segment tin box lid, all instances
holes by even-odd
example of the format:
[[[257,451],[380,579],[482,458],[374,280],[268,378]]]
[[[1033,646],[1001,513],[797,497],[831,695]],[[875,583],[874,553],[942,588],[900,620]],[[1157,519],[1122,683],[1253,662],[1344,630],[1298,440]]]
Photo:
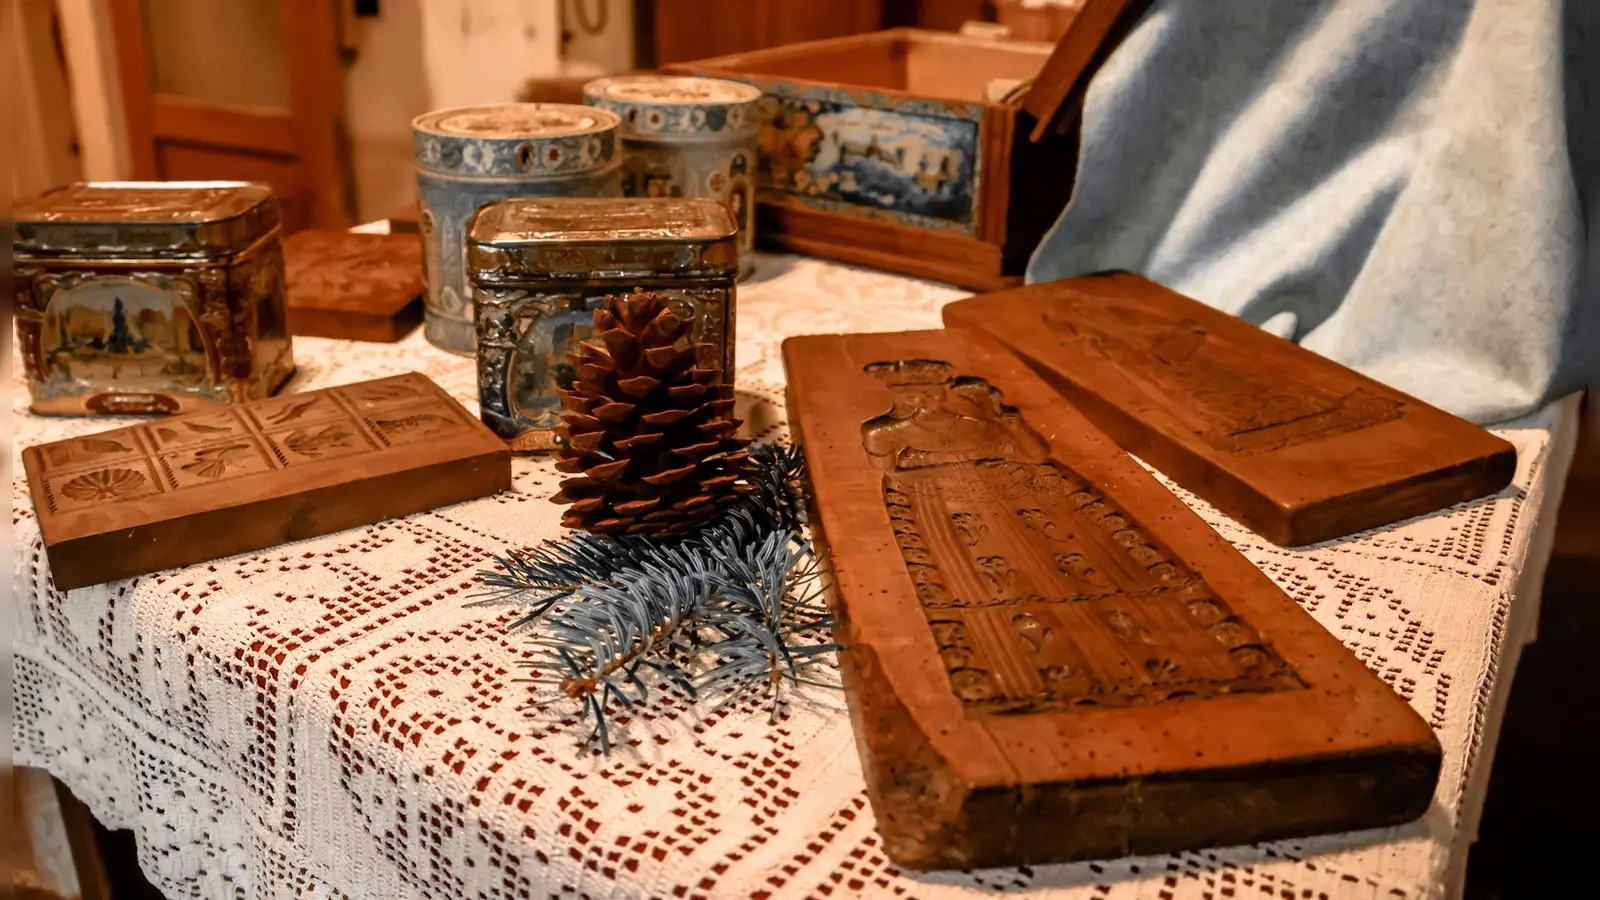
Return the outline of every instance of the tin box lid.
[[[593,106],[611,111],[620,118],[624,135],[714,139],[720,137],[753,133],[759,125],[758,104],[762,97],[761,89],[740,82],[706,77],[662,75],[633,75],[604,78],[589,82],[584,89],[586,101]]]
[[[25,256],[121,257],[138,255],[187,258],[227,255],[244,249],[279,225],[279,207],[271,187],[253,182],[82,182],[57,187],[16,208],[13,253]]]
[[[476,213],[467,230],[468,268],[474,280],[488,281],[554,277],[595,278],[635,276],[733,276],[737,270],[736,223],[726,207],[715,199],[519,198],[489,204]]]
[[[421,115],[412,121],[415,161],[419,169],[453,177],[496,179],[537,179],[572,176],[602,171],[618,161],[617,134],[620,119],[609,111],[572,104],[517,103],[439,110]]]

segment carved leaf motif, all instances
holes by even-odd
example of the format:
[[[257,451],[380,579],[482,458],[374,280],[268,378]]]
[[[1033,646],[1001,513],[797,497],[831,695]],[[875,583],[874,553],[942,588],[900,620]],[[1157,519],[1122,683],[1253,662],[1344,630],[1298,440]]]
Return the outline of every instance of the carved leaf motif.
[[[270,417],[270,421],[274,424],[284,424],[295,420],[301,417],[318,401],[315,397],[301,402],[289,405],[278,413]]]
[[[453,420],[442,415],[431,413],[421,413],[392,420],[378,420],[377,423],[381,428],[409,436],[434,434],[451,429],[456,424]]]
[[[50,462],[57,466],[67,465],[77,459],[91,459],[105,455],[130,452],[131,448],[113,440],[101,438],[85,438],[72,443],[48,449]]]
[[[209,426],[202,423],[192,422],[185,422],[185,426],[190,430],[197,433],[207,434],[212,433],[224,433],[233,430],[227,427]]]
[[[114,440],[99,438],[86,438],[79,441],[79,446],[93,455],[130,452],[130,448]]]
[[[362,391],[362,399],[368,402],[383,402],[411,398],[417,396],[417,392],[412,388],[402,384],[379,385]]]
[[[337,425],[328,425],[321,428],[294,432],[284,442],[287,447],[294,452],[301,455],[316,457],[329,450],[348,446],[355,435]]]
[[[181,470],[193,473],[205,478],[214,479],[226,473],[232,461],[242,456],[253,455],[251,446],[245,442],[208,448],[196,452],[195,460],[181,466]]]
[[[62,489],[62,494],[71,499],[87,501],[112,499],[136,493],[146,484],[146,477],[141,473],[131,469],[107,469],[81,475],[67,482]]]

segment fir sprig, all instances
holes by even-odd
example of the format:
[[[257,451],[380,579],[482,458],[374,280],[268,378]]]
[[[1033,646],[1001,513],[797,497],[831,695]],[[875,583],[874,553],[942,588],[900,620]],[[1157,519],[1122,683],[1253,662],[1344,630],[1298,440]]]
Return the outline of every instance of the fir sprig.
[[[815,601],[824,569],[804,534],[804,506],[796,484],[805,465],[802,450],[770,444],[751,447],[750,490],[738,505],[698,532],[681,538],[606,537],[580,532],[495,558],[500,569],[481,574],[489,596],[479,603],[525,603],[529,610],[511,626],[543,625],[530,640],[538,651],[529,666],[558,677],[533,679],[582,704],[582,715],[592,726],[589,737],[608,753],[612,746],[610,715],[616,709],[631,710],[649,697],[643,671],[655,672],[693,697],[710,690],[739,697],[754,692],[769,696],[777,716],[783,687],[815,682],[803,677],[805,670],[838,648],[816,638],[833,624],[831,615]]]

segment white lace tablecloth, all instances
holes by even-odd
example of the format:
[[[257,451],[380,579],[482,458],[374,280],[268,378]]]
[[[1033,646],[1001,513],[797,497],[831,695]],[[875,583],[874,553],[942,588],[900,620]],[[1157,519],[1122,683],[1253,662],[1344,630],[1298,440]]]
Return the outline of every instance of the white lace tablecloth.
[[[697,706],[669,695],[627,725],[628,744],[608,758],[575,750],[583,725],[527,709],[533,687],[514,681],[525,647],[505,630],[514,612],[465,606],[490,555],[557,534],[556,477],[548,460],[517,459],[514,492],[248,555],[64,594],[51,588],[17,447],[122,425],[120,421],[29,417],[20,376],[13,374],[13,495],[16,751],[19,763],[49,769],[110,826],[135,831],[142,868],[172,898],[264,898],[843,897],[963,898],[996,891],[1048,898],[1435,897],[1459,886],[1516,653],[1531,633],[1551,525],[1576,431],[1573,400],[1499,430],[1520,452],[1515,485],[1494,498],[1309,550],[1276,549],[1185,494],[1184,498],[1408,700],[1437,730],[1446,752],[1436,801],[1423,820],[1402,828],[1116,862],[925,875],[897,871],[880,852],[841,695],[813,691],[775,724],[755,705]],[[740,289],[738,360],[742,412],[766,437],[785,437],[779,343],[788,334],[938,327],[940,307],[956,290],[801,258],[767,257],[757,281]],[[473,405],[473,364],[431,349],[418,333],[398,346],[298,339],[296,391],[418,370]]]

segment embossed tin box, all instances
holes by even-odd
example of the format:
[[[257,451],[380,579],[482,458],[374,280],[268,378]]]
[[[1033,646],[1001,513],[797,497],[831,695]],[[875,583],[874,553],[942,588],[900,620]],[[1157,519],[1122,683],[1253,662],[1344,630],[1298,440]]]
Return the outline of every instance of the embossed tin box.
[[[694,338],[719,348],[726,380],[732,381],[737,264],[736,226],[725,204],[709,199],[513,199],[483,207],[469,226],[467,259],[474,291],[481,418],[518,452],[555,449],[553,431],[561,407],[557,389],[569,386],[576,374],[568,360],[570,351],[591,333],[593,312],[606,296],[641,288],[663,292],[676,311],[695,320]]]
[[[425,329],[426,338],[440,348],[463,355],[473,354],[474,340],[470,289],[464,263],[464,235],[471,216],[484,204],[515,197],[570,197],[621,196],[621,158],[618,142],[619,119],[611,112],[579,105],[525,103],[442,110],[424,114],[413,121],[413,139],[427,282]]]
[[[624,194],[633,197],[703,197],[721,201],[729,207],[739,231],[740,269],[742,277],[754,271],[754,179],[757,167],[760,89],[743,83],[719,79],[656,75],[631,75],[596,80],[584,86],[587,103],[617,114],[622,123],[620,132],[625,152]]]
[[[268,186],[242,182],[92,182],[60,186],[17,208],[12,246],[18,338],[35,413],[59,415],[181,414],[271,396],[295,371],[286,319],[278,202]]]
[[[1086,83],[1117,39],[1134,23],[1148,0],[1088,0],[1058,44],[997,41],[933,31],[900,29],[801,43],[664,67],[665,71],[742,81],[765,91],[756,189],[758,230],[762,243],[987,291],[1021,283],[1026,261],[1070,199],[1076,168],[1077,113]]]

